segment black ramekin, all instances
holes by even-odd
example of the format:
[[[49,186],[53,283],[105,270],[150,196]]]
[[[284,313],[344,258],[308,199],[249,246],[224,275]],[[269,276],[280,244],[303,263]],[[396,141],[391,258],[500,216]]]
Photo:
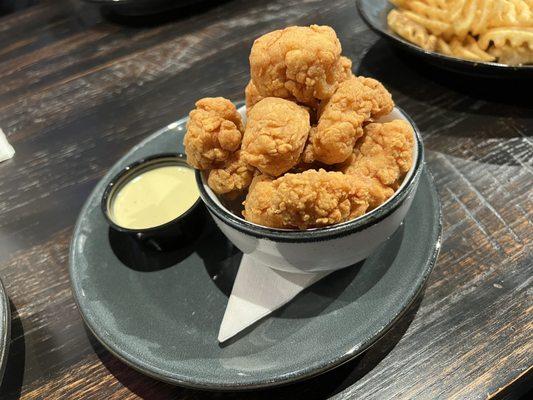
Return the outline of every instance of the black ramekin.
[[[102,212],[112,229],[132,236],[136,239],[157,250],[163,250],[176,247],[190,242],[198,237],[201,232],[206,211],[200,196],[194,204],[184,213],[172,220],[164,224],[149,228],[141,229],[134,229],[126,228],[117,224],[112,218],[110,214],[110,208],[114,195],[128,182],[134,177],[145,171],[159,166],[173,164],[186,166],[190,168],[186,162],[186,156],[181,153],[161,153],[141,159],[127,166],[111,179],[102,196],[101,205]]]

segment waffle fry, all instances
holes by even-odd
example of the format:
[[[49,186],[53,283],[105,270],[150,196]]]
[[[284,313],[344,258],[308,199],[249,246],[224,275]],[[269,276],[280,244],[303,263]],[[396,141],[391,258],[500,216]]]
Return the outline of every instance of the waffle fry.
[[[453,39],[450,44],[451,51],[453,56],[474,61],[493,61],[495,58],[481,49],[475,40],[472,36],[468,36],[464,41],[460,41],[457,37]]]
[[[509,44],[512,47],[518,47],[526,45],[530,48],[533,48],[533,28],[495,28],[486,32],[479,36],[479,43],[482,48],[487,49],[490,45],[492,41],[495,47],[502,47]]]
[[[389,26],[402,37],[426,50],[435,50],[437,40],[436,36],[429,34],[425,28],[425,27],[413,21],[402,13],[392,9],[387,18]]]
[[[532,63],[531,56],[533,49],[533,0],[390,0],[397,8],[390,11],[388,18],[389,27],[400,36],[426,50],[434,50],[446,55],[476,61],[494,61],[510,64]]]
[[[442,21],[448,21],[448,11],[440,7],[437,4],[428,2],[420,1],[411,1],[409,9],[410,10],[418,14],[423,15],[428,18],[435,19]]]
[[[492,19],[493,11],[494,10],[493,5],[493,0],[479,0],[477,6],[478,6],[476,19],[473,22],[470,30],[473,35],[478,35],[482,32],[487,29],[488,21]]]
[[[436,51],[442,54],[450,56],[455,56],[451,47],[450,48],[450,43],[449,43],[441,38],[437,38]]]
[[[464,44],[465,47],[476,56],[478,60],[485,61],[494,61],[495,57],[486,52],[485,50],[480,47],[478,42],[474,37],[470,35],[466,37]]]
[[[404,11],[403,14],[410,19],[419,24],[425,27],[431,33],[437,35],[447,31],[451,28],[449,23],[444,22],[429,18],[411,11]]]
[[[524,64],[533,64],[533,49],[526,46],[516,47],[506,46],[502,46],[504,47],[490,49],[489,52],[493,57],[498,59],[502,63],[513,65]]]

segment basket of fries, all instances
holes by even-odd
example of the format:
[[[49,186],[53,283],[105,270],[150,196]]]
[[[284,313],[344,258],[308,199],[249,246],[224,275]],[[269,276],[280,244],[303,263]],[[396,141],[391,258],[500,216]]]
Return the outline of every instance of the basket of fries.
[[[380,33],[395,40],[411,50],[431,56],[445,67],[455,66],[483,66],[494,69],[519,70],[533,72],[533,0],[406,0],[374,1],[358,0],[359,11],[368,24]]]

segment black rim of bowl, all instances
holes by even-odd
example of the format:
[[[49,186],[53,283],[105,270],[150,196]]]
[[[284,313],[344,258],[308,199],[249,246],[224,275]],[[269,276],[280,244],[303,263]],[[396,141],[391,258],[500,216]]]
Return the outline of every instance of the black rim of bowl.
[[[183,213],[171,220],[163,224],[148,228],[141,229],[127,228],[119,225],[111,218],[109,207],[112,201],[114,195],[125,183],[129,181],[128,177],[132,177],[144,169],[144,165],[148,164],[155,168],[161,161],[161,164],[170,163],[175,163],[186,167],[192,169],[186,162],[186,155],[182,153],[176,152],[174,153],[161,153],[146,157],[136,161],[128,165],[115,175],[109,182],[106,187],[102,196],[101,205],[102,212],[107,222],[116,230],[127,233],[152,233],[170,226],[189,215],[201,202],[201,196]]]
[[[270,228],[248,222],[238,217],[230,211],[218,205],[210,196],[205,189],[201,171],[195,170],[196,181],[200,191],[200,196],[211,212],[219,219],[241,232],[260,238],[266,238],[280,242],[311,242],[328,240],[361,231],[386,218],[398,208],[412,191],[423,169],[424,151],[419,131],[413,120],[400,107],[396,106],[397,110],[406,118],[413,128],[415,136],[417,151],[417,158],[414,164],[414,170],[405,183],[387,202],[358,218],[327,227],[310,229],[305,231]]]
[[[366,12],[365,8],[363,5],[363,0],[356,0],[356,5],[359,13],[366,24],[374,31],[394,41],[403,46],[407,49],[417,53],[459,66],[467,66],[471,67],[482,66],[503,71],[507,71],[511,70],[516,71],[527,71],[533,73],[533,65],[510,65],[501,63],[482,61],[473,61],[450,56],[432,51],[426,50],[404,39],[399,36],[381,28],[381,27],[373,23],[371,19]]]

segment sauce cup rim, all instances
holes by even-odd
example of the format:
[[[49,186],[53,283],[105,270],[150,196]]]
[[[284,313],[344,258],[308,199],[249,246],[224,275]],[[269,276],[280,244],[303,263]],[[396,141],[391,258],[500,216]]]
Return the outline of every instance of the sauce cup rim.
[[[186,163],[186,155],[180,152],[166,152],[152,155],[142,158],[129,164],[112,177],[108,183],[102,195],[101,204],[101,209],[104,216],[109,225],[116,230],[124,233],[137,234],[153,233],[171,226],[178,223],[192,213],[195,208],[202,203],[200,194],[197,200],[183,213],[171,220],[162,224],[147,228],[127,228],[116,223],[111,216],[109,207],[112,197],[121,185],[119,185],[126,175],[135,175],[135,171],[142,168],[144,164],[152,163],[157,166],[157,160],[161,160],[162,164],[165,159],[168,161],[173,161],[188,168],[193,169]]]

